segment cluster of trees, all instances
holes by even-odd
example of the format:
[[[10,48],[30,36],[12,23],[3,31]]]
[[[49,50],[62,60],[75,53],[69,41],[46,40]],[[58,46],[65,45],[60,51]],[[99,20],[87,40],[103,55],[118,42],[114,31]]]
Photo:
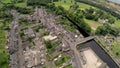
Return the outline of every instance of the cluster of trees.
[[[5,10],[6,11],[0,11],[0,19],[12,19],[12,17],[13,17],[11,13]]]
[[[3,10],[9,10],[14,9],[18,11],[19,13],[24,14],[29,14],[33,12],[33,9],[32,8],[22,7],[18,7],[11,3],[7,3],[9,4],[3,6],[2,9]]]
[[[87,32],[88,33],[92,32],[91,31],[91,28],[84,20],[81,15],[77,15],[76,13],[69,13],[68,17],[74,22],[81,28]]]
[[[12,4],[13,3],[21,3],[25,1],[26,0],[10,0]]]
[[[17,7],[15,8],[19,13],[24,14],[29,14],[33,12],[33,9],[29,8]]]
[[[27,5],[30,6],[43,5],[47,5],[47,4],[52,2],[52,0],[27,0]]]
[[[108,24],[106,23],[104,24],[102,25],[104,26],[99,26],[96,31],[96,34],[100,35],[104,35],[104,36],[109,34],[114,36],[118,36],[120,32],[120,30],[118,28],[112,27]]]
[[[117,13],[113,10],[104,6],[104,5],[97,4],[88,0],[76,0],[76,1],[80,2],[94,6],[101,9],[102,10],[106,11],[107,12],[116,17],[120,19],[120,14]]]
[[[85,22],[83,18],[83,15],[80,13],[79,15],[79,13],[69,12],[65,10],[62,6],[55,6],[54,2],[53,4],[48,5],[48,9],[52,10],[50,11],[56,12],[54,13],[58,15],[62,15],[66,17],[67,17],[67,20],[69,18],[70,19],[74,22],[79,25],[79,27],[86,31],[86,32],[90,33],[91,31],[91,27],[86,23]],[[74,9],[77,9],[79,6],[73,5],[74,6],[70,6],[72,7],[70,8],[75,7]],[[80,11],[81,12],[83,11]],[[84,13],[85,12],[83,12],[83,13]]]
[[[27,0],[27,5],[30,6],[46,6],[51,3],[58,1],[59,0]]]
[[[57,45],[57,43],[55,42],[53,42],[49,40],[48,41],[44,41],[45,44],[48,52],[55,51],[55,49]]]
[[[88,19],[98,21],[98,19],[107,19],[108,21],[108,23],[113,24],[115,22],[115,18],[114,18],[109,14],[101,10],[98,10],[91,8],[87,9],[86,8],[85,14],[85,18]]]
[[[51,4],[49,4],[46,6],[47,10],[48,8],[50,12],[51,11],[58,15],[64,15],[66,13],[66,9],[65,11],[64,7],[60,6],[55,6],[55,4],[53,3]]]
[[[9,12],[7,11],[9,10],[3,10],[5,11],[0,11],[0,19],[3,24],[1,28],[2,29],[6,30],[10,30],[9,25],[9,24],[13,19],[13,17],[11,13]]]

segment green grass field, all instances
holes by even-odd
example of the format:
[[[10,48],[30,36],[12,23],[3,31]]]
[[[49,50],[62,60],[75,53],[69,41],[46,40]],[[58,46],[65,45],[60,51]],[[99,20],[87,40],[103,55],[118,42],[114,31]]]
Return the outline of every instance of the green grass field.
[[[22,3],[14,3],[15,6],[22,7],[27,7],[27,3],[26,5],[27,0],[23,0],[25,1]],[[2,0],[3,3],[12,3],[11,0]],[[1,7],[4,5],[0,4],[0,8]]]
[[[118,20],[116,20],[114,25],[116,26],[114,27],[120,28],[120,19]]]
[[[9,64],[8,57],[8,53],[6,51],[6,47],[5,49],[6,45],[6,39],[5,35],[6,35],[4,30],[2,28],[3,25],[1,21],[0,24],[0,67],[3,68],[8,68],[8,62]]]
[[[27,7],[26,3],[19,3],[15,4],[16,6],[21,7]]]
[[[96,21],[84,19],[87,24],[88,22],[88,26],[89,24],[92,30],[91,33],[95,34],[96,30],[98,26],[101,26],[101,24]]]
[[[11,3],[11,0],[2,0],[3,3]]]
[[[57,2],[55,2],[56,7],[57,6],[61,6],[68,10],[70,6],[74,4],[74,0],[61,0]],[[66,1],[66,2],[65,3],[65,1]]]
[[[71,5],[75,4],[75,1],[73,0],[61,0],[57,2],[55,2],[56,7],[57,6],[63,6],[67,11],[69,9]],[[82,3],[76,2],[76,4],[78,4],[80,9],[85,9],[91,7],[92,7],[92,6]]]
[[[96,30],[98,26],[102,25],[96,21],[84,19],[86,23],[88,23],[94,31],[95,30]]]

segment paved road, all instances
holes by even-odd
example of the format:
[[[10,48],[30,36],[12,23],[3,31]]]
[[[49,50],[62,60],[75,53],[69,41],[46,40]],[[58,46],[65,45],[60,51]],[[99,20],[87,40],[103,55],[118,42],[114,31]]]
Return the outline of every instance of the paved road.
[[[10,33],[9,40],[10,38],[9,47],[10,49],[11,47],[10,51],[12,49],[13,50],[13,54],[11,53],[10,59],[13,60],[15,61],[11,61],[10,66],[11,64],[11,68],[17,68],[15,67],[20,68],[25,68],[24,63],[23,54],[22,50],[23,51],[22,45],[22,41],[20,37],[19,32],[18,21],[19,17],[18,13],[14,10],[11,11],[11,12],[13,15],[14,19],[11,24],[10,27],[11,31],[10,29]],[[16,58],[13,58],[15,57],[11,55],[16,55]],[[14,65],[14,63],[15,63],[15,64]]]

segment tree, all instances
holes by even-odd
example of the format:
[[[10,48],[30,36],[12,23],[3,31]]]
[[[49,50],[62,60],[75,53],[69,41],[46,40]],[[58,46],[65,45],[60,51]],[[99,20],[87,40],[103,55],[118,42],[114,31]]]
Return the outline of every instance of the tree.
[[[94,9],[92,8],[88,8],[90,9],[86,9],[86,12],[89,14],[93,14],[94,13]]]
[[[74,22],[81,28],[87,32],[90,33],[91,32],[91,28],[84,20],[84,19],[78,16],[74,13],[72,12],[73,13],[69,13],[69,18]]]
[[[97,34],[105,35],[109,33],[107,31],[106,33],[106,28],[103,26],[99,26],[96,31],[96,35]]]
[[[74,4],[70,6],[70,9],[71,11],[76,10],[80,7],[78,6],[80,5]]]
[[[58,6],[56,9],[55,13],[59,15],[65,14],[66,12],[66,11],[62,6]]]
[[[119,54],[119,52],[116,52],[117,57]]]
[[[120,32],[118,28],[112,27],[108,24],[104,24],[103,26],[99,26],[96,31],[96,35],[97,34],[105,35],[110,34],[114,36],[118,36]]]
[[[115,20],[115,19],[110,17],[109,19],[108,17],[108,21],[110,24],[114,24]]]
[[[33,6],[40,5],[47,5],[47,4],[52,2],[52,0],[27,0],[27,5],[33,5],[31,6],[35,5]]]
[[[106,35],[109,34],[110,30],[111,30],[111,26],[108,24],[103,24],[103,26],[99,26],[96,31],[96,34]]]
[[[113,28],[113,26],[110,32],[111,35],[118,36],[120,32],[118,28]]]
[[[90,20],[94,20],[95,19],[95,15],[87,13],[85,18]]]

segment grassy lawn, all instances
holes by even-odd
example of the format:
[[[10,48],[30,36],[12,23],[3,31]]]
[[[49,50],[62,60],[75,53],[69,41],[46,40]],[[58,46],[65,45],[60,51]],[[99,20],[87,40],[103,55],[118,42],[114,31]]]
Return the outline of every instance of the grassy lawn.
[[[57,6],[63,6],[67,11],[69,9],[71,5],[75,4],[75,1],[73,0],[61,0],[57,2],[55,2],[56,7]],[[91,7],[93,6],[91,6],[83,3],[77,2],[76,2],[79,6],[80,9],[85,9]]]
[[[86,23],[88,23],[92,29],[93,30],[90,32],[94,34],[98,26],[102,25],[96,21],[84,19]]]
[[[21,7],[27,7],[27,5],[24,1],[24,3],[19,3],[15,4],[16,6]]]
[[[15,6],[21,7],[25,8],[23,7],[32,8],[32,6],[27,6],[27,0],[26,0],[22,3],[16,3]]]
[[[114,26],[120,28],[120,19],[118,20],[116,20],[114,25],[116,25]]]
[[[97,21],[89,20],[85,19],[85,22],[89,24],[93,30],[96,30],[97,27],[101,25],[101,23],[100,25]]]
[[[11,0],[2,0],[3,3],[11,3]]]
[[[15,6],[22,7],[29,7],[27,5],[27,3],[26,5],[27,0],[23,0],[25,1],[22,3],[15,3]],[[11,3],[11,0],[2,0],[3,3]],[[0,8],[1,7],[4,5],[0,4]],[[32,7],[30,6],[29,6],[30,9]]]
[[[0,8],[4,7],[2,6],[4,5],[0,4]]]
[[[78,2],[77,3],[79,6],[79,8],[85,10],[83,9],[91,8],[89,7],[95,8],[95,7],[82,3]]]
[[[1,21],[0,23],[0,67],[3,68],[8,68],[9,60],[8,59],[8,55],[9,55],[6,51],[5,45],[6,47],[6,41],[5,32],[2,28],[3,25]]]
[[[75,1],[73,0],[61,0],[57,2],[55,2],[56,7],[57,6],[62,6],[66,9],[68,10],[70,6],[74,4]],[[65,3],[65,1],[66,1],[66,2]]]

